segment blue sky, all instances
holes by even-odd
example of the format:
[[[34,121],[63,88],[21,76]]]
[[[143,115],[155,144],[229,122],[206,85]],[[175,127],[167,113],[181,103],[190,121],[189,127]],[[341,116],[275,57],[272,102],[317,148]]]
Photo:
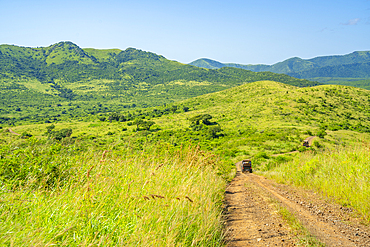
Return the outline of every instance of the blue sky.
[[[89,0],[0,0],[0,44],[12,44],[29,47],[49,46],[60,41],[71,41],[83,48],[118,48],[123,50],[132,47],[160,54],[169,59],[185,63],[204,57],[223,62],[231,62],[245,64],[272,64],[293,57],[310,58],[318,56],[346,54],[355,51],[370,50],[370,0],[313,0],[309,1],[291,0],[230,0],[226,1],[190,0],[185,1],[107,0],[101,1]]]

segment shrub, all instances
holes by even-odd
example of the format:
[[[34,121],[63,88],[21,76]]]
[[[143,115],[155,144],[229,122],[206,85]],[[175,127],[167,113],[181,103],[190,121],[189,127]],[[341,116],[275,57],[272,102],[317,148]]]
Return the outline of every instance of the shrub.
[[[315,140],[314,140],[312,145],[315,147],[319,148],[323,147],[322,146],[319,141]]]
[[[27,132],[23,132],[21,135],[22,138],[29,138],[33,136],[33,135]]]
[[[70,137],[72,133],[72,129],[68,128],[63,128],[65,129],[60,129],[62,130],[52,132],[51,136],[56,140],[60,141],[61,140],[64,138],[69,137]]]
[[[326,132],[325,129],[320,129],[317,134],[318,137],[323,138],[328,134]]]

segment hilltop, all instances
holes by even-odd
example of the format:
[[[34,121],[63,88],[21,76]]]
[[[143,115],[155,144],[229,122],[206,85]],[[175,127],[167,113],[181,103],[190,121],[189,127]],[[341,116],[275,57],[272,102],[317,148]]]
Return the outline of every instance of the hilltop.
[[[317,57],[310,59],[304,59],[297,57],[290,58],[272,65],[259,64],[255,65],[250,64],[246,65],[231,63],[222,63],[209,59],[202,58],[191,62],[190,65],[212,69],[217,69],[225,67],[231,67],[244,69],[254,71],[256,72],[267,71],[286,74],[297,78],[314,79],[323,82],[327,80],[327,78],[333,79],[334,78],[360,78],[358,79],[370,78],[369,67],[370,69],[370,51],[356,51],[347,55],[324,56]]]
[[[49,47],[37,48],[30,48],[7,45],[0,45],[0,118],[0,122],[29,121],[44,121],[91,115],[98,113],[120,111],[129,108],[154,106],[166,104],[209,93],[215,92],[254,81],[265,80],[273,80],[292,85],[304,87],[318,85],[318,83],[269,72],[255,72],[234,68],[223,68],[216,70],[205,69],[169,60],[162,56],[154,53],[131,48],[124,50],[114,49],[100,50],[91,48],[83,49],[71,42],[60,42]]]

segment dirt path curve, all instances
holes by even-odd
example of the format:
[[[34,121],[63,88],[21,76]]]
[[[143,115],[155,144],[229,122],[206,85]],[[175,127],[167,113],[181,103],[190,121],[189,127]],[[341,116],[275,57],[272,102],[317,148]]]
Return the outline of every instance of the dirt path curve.
[[[305,142],[306,140],[309,144],[309,146],[312,146],[313,140],[313,139],[317,137],[318,136],[311,136],[305,139]]]
[[[310,148],[312,146],[313,140],[313,139],[317,137],[318,136],[311,136],[307,138],[303,141],[306,142],[308,142]],[[283,155],[288,154],[298,153],[300,151],[291,151],[291,152],[276,154],[270,155],[274,157],[275,157]]]
[[[20,135],[20,134],[15,132],[9,128],[9,130],[8,128],[9,132],[16,135]]]
[[[299,153],[299,151],[292,151],[287,153],[273,154],[270,156],[275,157],[288,154]]]
[[[357,222],[352,217],[349,210],[345,210],[337,205],[328,203],[321,199],[313,192],[308,194],[301,191],[296,190],[285,185],[279,185],[263,177],[253,174],[244,174],[240,172],[240,163],[237,164],[238,171],[235,179],[231,182],[226,191],[225,197],[226,203],[226,239],[229,247],[248,246],[295,246],[298,240],[293,234],[290,229],[277,213],[275,204],[272,202],[278,202],[298,218],[311,234],[316,237],[327,246],[370,246],[370,228],[362,225]],[[345,221],[352,221],[351,224],[346,224]]]

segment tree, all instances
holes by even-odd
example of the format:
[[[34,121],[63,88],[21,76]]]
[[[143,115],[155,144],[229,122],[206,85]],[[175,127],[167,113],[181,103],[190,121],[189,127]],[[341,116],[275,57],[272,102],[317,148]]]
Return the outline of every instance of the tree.
[[[143,130],[147,130],[147,131],[149,130],[151,126],[155,124],[155,122],[151,121],[146,121],[142,119],[135,119],[133,123],[134,124],[137,126],[137,131]]]
[[[202,114],[193,117],[189,119],[191,123],[190,127],[194,129],[202,129],[201,124],[208,125],[213,125],[217,123],[213,122],[210,122],[210,119],[212,119],[212,116],[208,114]]]
[[[150,127],[156,123],[152,121],[143,121],[141,125],[140,126],[145,130],[149,131]]]
[[[58,131],[53,132],[52,137],[53,135],[54,139],[58,140],[59,141],[63,139],[63,138],[70,137],[72,133],[72,129],[68,128],[64,128],[66,129],[62,129]]]
[[[214,126],[212,126],[207,129],[207,135],[209,139],[213,139],[219,137],[219,134],[222,130],[220,126],[218,125]]]
[[[55,125],[53,124],[51,125],[46,127],[48,135],[49,134],[51,134],[52,133],[54,128],[55,128]]]
[[[317,134],[318,137],[320,138],[324,138],[326,134],[327,135],[326,131],[324,130],[326,129],[321,128],[320,129]]]
[[[177,111],[178,107],[174,105],[170,107],[170,111],[173,113],[175,113]]]
[[[142,124],[143,120],[142,119],[138,119],[138,118],[134,120],[133,123],[135,126],[136,124],[137,130],[139,130],[139,126]]]

